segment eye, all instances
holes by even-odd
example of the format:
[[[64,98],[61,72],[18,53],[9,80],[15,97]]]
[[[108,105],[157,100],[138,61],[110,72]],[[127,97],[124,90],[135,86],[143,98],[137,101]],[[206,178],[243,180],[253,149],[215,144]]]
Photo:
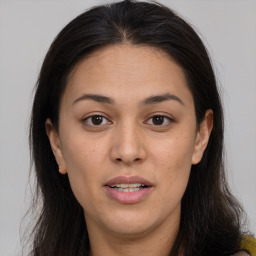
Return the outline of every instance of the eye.
[[[163,115],[156,115],[152,116],[149,120],[148,118],[147,123],[148,124],[156,126],[167,126],[174,122],[174,119],[171,118]]]
[[[106,125],[111,123],[108,119],[101,115],[94,115],[87,117],[82,121],[85,125],[92,126],[97,126]]]

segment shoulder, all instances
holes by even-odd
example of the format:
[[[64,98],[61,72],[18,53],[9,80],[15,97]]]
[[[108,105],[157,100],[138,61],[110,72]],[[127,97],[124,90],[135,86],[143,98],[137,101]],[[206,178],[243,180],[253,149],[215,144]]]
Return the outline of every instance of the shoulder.
[[[241,249],[243,249],[249,252],[252,256],[256,255],[256,239],[254,237],[250,236],[245,236],[242,241],[241,245]],[[240,256],[240,254],[236,254],[234,255]],[[241,254],[241,256],[243,255],[245,254]]]

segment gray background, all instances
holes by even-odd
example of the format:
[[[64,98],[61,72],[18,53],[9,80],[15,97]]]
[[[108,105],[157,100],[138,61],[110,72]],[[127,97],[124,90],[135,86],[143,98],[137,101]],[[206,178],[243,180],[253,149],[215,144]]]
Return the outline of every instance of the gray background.
[[[0,256],[20,255],[20,247],[19,228],[21,219],[29,205],[31,195],[28,180],[29,167],[28,132],[29,115],[32,102],[32,91],[44,56],[51,42],[63,26],[89,6],[107,1],[62,1],[58,0],[46,1],[4,1],[0,1]],[[226,157],[229,180],[233,192],[242,202],[249,216],[249,225],[252,231],[256,234],[256,76],[256,0],[187,0],[165,1],[161,1],[179,12],[187,20],[192,23],[201,34],[213,59],[218,79],[221,83],[226,116]]]

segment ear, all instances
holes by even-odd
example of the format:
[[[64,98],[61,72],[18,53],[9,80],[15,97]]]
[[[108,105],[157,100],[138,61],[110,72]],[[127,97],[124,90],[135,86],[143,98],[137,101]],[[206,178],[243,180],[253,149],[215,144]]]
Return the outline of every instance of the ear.
[[[50,119],[47,119],[45,123],[46,132],[50,142],[51,147],[57,163],[59,167],[59,171],[61,174],[65,174],[67,173],[65,160],[64,159],[62,149],[58,132],[57,132],[52,123]]]
[[[202,122],[201,123],[199,128],[197,132],[194,150],[192,157],[192,163],[193,165],[198,164],[201,160],[204,152],[207,146],[210,136],[213,126],[213,111],[210,109],[206,111],[205,116]]]

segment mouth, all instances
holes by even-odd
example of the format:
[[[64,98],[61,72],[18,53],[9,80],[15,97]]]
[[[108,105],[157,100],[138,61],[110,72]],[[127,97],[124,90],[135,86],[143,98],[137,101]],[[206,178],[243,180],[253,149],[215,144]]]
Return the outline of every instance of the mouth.
[[[142,184],[138,183],[134,183],[132,184],[115,184],[110,186],[110,188],[114,189],[121,192],[135,192],[140,190],[143,189],[147,188],[149,186]]]
[[[110,180],[106,183],[104,187],[106,192],[109,197],[119,203],[126,204],[131,204],[138,203],[148,197],[151,192],[152,192],[153,188],[153,187],[152,183],[141,177],[137,176],[126,177],[124,176],[119,176]]]

